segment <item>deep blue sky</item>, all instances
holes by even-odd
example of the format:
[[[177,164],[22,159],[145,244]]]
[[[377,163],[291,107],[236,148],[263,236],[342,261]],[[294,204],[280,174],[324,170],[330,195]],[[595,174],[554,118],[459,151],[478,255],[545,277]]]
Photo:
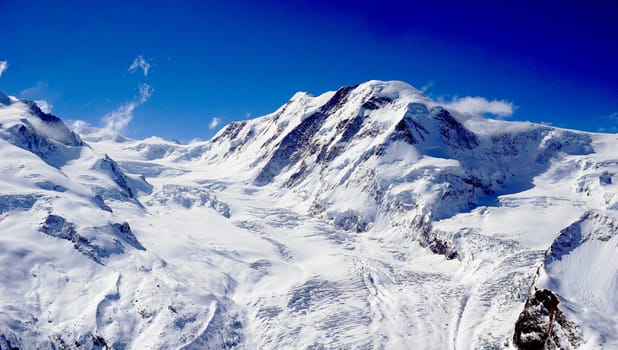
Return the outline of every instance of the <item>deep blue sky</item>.
[[[53,113],[65,119],[80,119],[96,125],[104,115],[136,97],[139,83],[147,83],[154,89],[150,99],[134,110],[134,118],[124,134],[139,138],[155,135],[187,141],[193,138],[208,138],[214,133],[207,127],[213,117],[221,117],[224,123],[268,113],[279,107],[297,90],[315,94],[372,79],[405,81],[419,88],[428,87],[427,93],[434,98],[452,99],[456,96],[475,96],[512,101],[517,107],[512,119],[545,122],[558,126],[596,131],[600,129],[616,130],[618,120],[618,0],[584,2],[552,1],[523,2],[401,1],[308,2],[298,1],[160,1],[126,2],[0,0],[0,61],[8,61],[8,68],[0,78],[0,92],[32,99],[45,99],[53,105]],[[139,54],[151,64],[148,76],[126,70]]]

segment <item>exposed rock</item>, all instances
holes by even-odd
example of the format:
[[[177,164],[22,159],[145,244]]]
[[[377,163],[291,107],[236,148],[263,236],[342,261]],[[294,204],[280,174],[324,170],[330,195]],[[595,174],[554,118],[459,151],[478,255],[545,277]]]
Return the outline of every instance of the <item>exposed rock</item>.
[[[561,231],[559,236],[555,239],[547,253],[546,264],[548,264],[555,260],[560,260],[583,243],[589,240],[594,240],[607,241],[618,233],[618,223],[612,218],[598,211],[591,210],[583,214],[581,218]],[[586,228],[584,232],[583,228]]]
[[[110,157],[106,154],[104,158],[97,161],[97,163],[95,166],[109,174],[112,179],[119,187],[125,196],[131,199],[135,199],[136,191],[130,186],[128,177],[121,169],[119,165]]]
[[[32,194],[16,194],[12,195],[0,195],[0,214],[13,210],[18,209],[24,209],[26,210],[32,208],[40,196]]]
[[[469,150],[479,146],[479,142],[477,136],[472,132],[467,129],[445,109],[439,107],[431,109],[430,113],[433,118],[441,122],[440,125],[439,131],[447,145],[452,149],[465,149]]]
[[[246,121],[241,121],[239,122],[233,122],[227,125],[221,133],[217,137],[213,138],[212,142],[215,143],[220,142],[224,140],[233,140],[237,137],[240,132],[246,125]]]
[[[554,349],[576,349],[581,343],[581,331],[575,323],[569,320],[559,307],[559,300],[550,290],[535,290],[526,302],[524,309],[520,315],[515,325],[515,332],[513,338],[514,345],[519,349],[533,350]]]
[[[73,132],[67,127],[61,119],[51,114],[43,112],[35,102],[26,100],[23,100],[24,103],[29,106],[31,113],[39,118],[44,123],[41,125],[35,125],[43,135],[61,143],[67,146],[84,146],[83,141]]]
[[[79,233],[75,224],[67,221],[61,216],[49,214],[39,228],[39,231],[48,235],[54,237],[72,242],[75,249],[99,264],[104,264],[104,261],[113,254],[123,254],[126,247],[122,244],[121,240],[127,243],[136,249],[141,250],[146,250],[137,239],[126,222],[121,224],[116,223],[98,227],[88,227],[81,229]]]
[[[115,234],[129,244],[135,248],[139,250],[146,250],[137,239],[132,231],[130,225],[126,222],[121,223],[115,223],[111,224]]]
[[[297,162],[311,154],[315,153],[315,147],[308,147],[312,138],[320,129],[325,120],[338,108],[344,104],[348,95],[353,89],[353,87],[343,87],[337,91],[333,97],[313,114],[307,117],[296,127],[282,139],[269,159],[256,178],[255,183],[259,185],[264,185],[270,183],[274,177],[278,175],[284,167],[296,164]]]

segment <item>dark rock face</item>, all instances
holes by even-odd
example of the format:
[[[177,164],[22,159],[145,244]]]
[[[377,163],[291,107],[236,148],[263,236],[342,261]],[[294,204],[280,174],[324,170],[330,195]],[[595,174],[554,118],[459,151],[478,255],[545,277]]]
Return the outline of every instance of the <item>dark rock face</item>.
[[[310,144],[313,138],[320,129],[326,119],[346,102],[348,95],[355,87],[343,87],[337,91],[333,97],[317,111],[306,118],[288,134],[281,141],[267,163],[262,169],[256,178],[255,183],[259,185],[265,185],[271,182],[273,178],[279,174],[284,167],[294,165],[299,161],[308,155],[316,153],[318,146]]]
[[[127,177],[116,162],[106,154],[105,157],[99,161],[99,165],[101,169],[109,173],[109,174],[117,185],[122,189],[127,197],[133,199],[136,193],[129,184],[128,178]]]
[[[435,231],[432,226],[430,217],[417,216],[413,221],[412,228],[418,233],[417,240],[421,247],[429,249],[432,253],[442,255],[447,259],[451,260],[459,258],[459,254],[452,240],[449,240],[442,236],[440,231]]]
[[[105,202],[101,194],[95,194],[94,198],[93,196],[93,201],[99,208],[110,213],[114,211],[105,203]]]
[[[329,162],[333,160],[344,151],[347,143],[351,141],[354,137],[361,129],[366,118],[365,116],[359,114],[353,118],[344,120],[340,122],[337,126],[337,130],[342,132],[341,136],[337,142],[330,149],[327,153],[325,152],[328,145],[324,145],[321,153],[318,157],[318,162]],[[323,156],[322,153],[326,153],[326,156]]]
[[[594,210],[590,210],[583,214],[581,218],[561,231],[559,236],[555,239],[547,253],[546,260],[546,265],[556,260],[560,260],[586,241],[591,240],[608,241],[614,235],[618,234],[618,223],[610,217]],[[592,230],[589,229],[583,230],[587,223],[597,224],[600,228]]]
[[[81,229],[79,233],[75,224],[58,215],[49,214],[39,228],[39,231],[55,238],[66,240],[72,243],[75,249],[95,262],[103,265],[106,259],[113,254],[121,254],[125,252],[125,247],[122,242],[123,241],[132,247],[139,250],[145,250],[133,233],[128,223],[114,223],[99,227],[89,227]]]
[[[255,135],[253,129],[249,129],[245,134],[244,139],[239,139],[240,133],[244,130],[247,125],[247,121],[242,121],[238,122],[234,122],[230,124],[224,129],[222,133],[213,139],[213,143],[220,143],[226,140],[230,141],[230,145],[228,150],[224,156],[226,158],[238,151],[241,150],[244,145],[251,141]]]
[[[236,138],[240,132],[246,125],[246,121],[241,121],[239,122],[234,122],[225,127],[224,131],[218,136],[212,140],[214,143],[219,142],[226,139],[228,140],[232,140]]]
[[[19,350],[21,349],[17,346],[19,342],[14,334],[7,334],[9,335],[0,334],[0,349],[15,350]]]
[[[42,121],[53,130],[52,135],[47,135],[61,143],[68,146],[83,146],[84,144],[82,140],[63,123],[61,119],[51,114],[43,112],[34,102],[25,100],[24,102],[29,108],[33,115],[37,116]]]
[[[27,210],[32,208],[36,202],[38,200],[39,196],[32,194],[24,194],[22,195],[16,194],[14,195],[0,195],[0,214],[11,211],[16,209]]]
[[[520,315],[515,325],[515,332],[513,338],[513,344],[519,349],[537,350],[548,349],[560,349],[575,348],[581,344],[581,332],[577,325],[570,321],[559,308],[559,300],[550,290],[535,290],[526,303],[524,309]]]
[[[599,177],[599,183],[602,185],[611,185],[612,183],[612,174],[608,173],[610,172],[604,171]]]
[[[77,233],[75,224],[67,221],[61,216],[50,214],[44,221],[39,230],[47,235],[72,242],[74,248],[94,261],[102,265],[102,258],[103,258],[109,255],[99,247],[91,243],[87,238],[83,237]],[[120,244],[119,246],[116,248],[120,248]]]
[[[428,109],[424,104],[418,103],[411,103],[408,107],[405,116],[397,123],[393,132],[388,139],[388,143],[398,141],[403,141],[409,144],[413,145],[425,140],[425,137],[429,135],[429,131],[414,118],[422,117],[426,117],[428,113]],[[381,149],[384,148],[388,145],[382,145]]]
[[[364,108],[370,110],[376,110],[393,101],[389,98],[385,97],[376,97],[374,96],[365,102],[362,106]]]
[[[575,133],[568,131],[564,131],[559,133],[555,133],[545,141],[539,154],[535,160],[539,163],[546,163],[553,158],[560,152],[563,152],[567,154],[578,155],[583,155],[590,154],[594,152],[591,145],[592,141],[589,136]]]
[[[424,234],[419,236],[418,240],[420,246],[429,249],[432,253],[442,255],[448,260],[451,260],[459,258],[459,255],[457,251],[450,242],[439,238],[435,233],[430,231],[428,234]]]
[[[300,165],[296,172],[293,173],[286,182],[285,185],[286,187],[290,188],[294,186],[304,179],[306,174],[307,166],[306,162],[302,161]]]
[[[39,157],[44,158],[48,154],[57,150],[57,147],[49,142],[47,139],[36,133],[34,129],[25,125],[19,125],[11,128],[9,130],[13,137],[12,141],[17,146],[30,151],[38,155]]]
[[[479,146],[479,142],[477,136],[472,132],[467,129],[446,110],[440,107],[436,107],[431,110],[432,117],[440,122],[440,127],[439,131],[445,142],[451,149],[465,149],[470,150]]]
[[[412,133],[409,126],[408,127],[409,122],[404,118],[398,122],[393,133],[388,140],[393,141],[403,141],[409,144],[416,144],[417,142]]]
[[[109,347],[106,341],[103,337],[96,335],[92,335],[91,337],[92,345],[93,349],[100,350],[104,350],[109,348]]]
[[[75,225],[71,223],[66,221],[62,216],[52,215],[47,216],[40,229],[40,231],[54,237],[70,240],[76,235]]]
[[[78,158],[79,152],[76,148],[71,148],[59,142],[47,137],[38,131],[25,120],[23,124],[16,125],[6,130],[9,132],[9,141],[15,145],[36,155],[48,164],[57,168],[65,164],[68,160]]]
[[[130,225],[126,222],[121,223],[123,224],[117,223],[110,224],[115,234],[136,249],[141,250],[146,250],[137,239],[132,231]]]
[[[34,102],[28,101],[22,101],[28,108],[31,116],[36,117],[30,119],[22,118],[20,124],[14,125],[6,130],[8,134],[5,139],[16,146],[33,153],[50,165],[58,168],[70,160],[79,157],[80,152],[79,148],[85,145],[81,139],[73,132],[57,117],[42,111]]]

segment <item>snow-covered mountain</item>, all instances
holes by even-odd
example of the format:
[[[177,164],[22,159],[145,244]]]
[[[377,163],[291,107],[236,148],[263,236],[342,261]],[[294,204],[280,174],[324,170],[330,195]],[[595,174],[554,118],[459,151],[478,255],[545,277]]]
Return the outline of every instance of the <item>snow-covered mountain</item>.
[[[504,121],[457,113],[402,82],[372,81],[315,96],[299,92],[273,114],[228,125],[211,140],[183,145],[157,138],[134,140],[84,130],[79,136],[56,117],[41,111],[34,103],[7,97],[0,98],[0,336],[0,349],[227,349],[353,349],[618,348],[618,140],[615,135],[586,133],[530,123]]]

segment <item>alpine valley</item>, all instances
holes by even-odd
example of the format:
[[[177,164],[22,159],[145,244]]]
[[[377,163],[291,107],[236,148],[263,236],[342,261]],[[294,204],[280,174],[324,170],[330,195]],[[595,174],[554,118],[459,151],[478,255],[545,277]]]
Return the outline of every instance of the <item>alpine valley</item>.
[[[90,127],[71,130],[61,119],[42,111],[36,103],[0,94],[0,349],[586,349],[618,349],[618,140],[616,135],[575,131],[526,122],[512,122],[456,112],[401,81],[371,81],[315,96],[299,92],[272,114],[227,125],[213,139],[182,144],[157,138],[134,140]]]

